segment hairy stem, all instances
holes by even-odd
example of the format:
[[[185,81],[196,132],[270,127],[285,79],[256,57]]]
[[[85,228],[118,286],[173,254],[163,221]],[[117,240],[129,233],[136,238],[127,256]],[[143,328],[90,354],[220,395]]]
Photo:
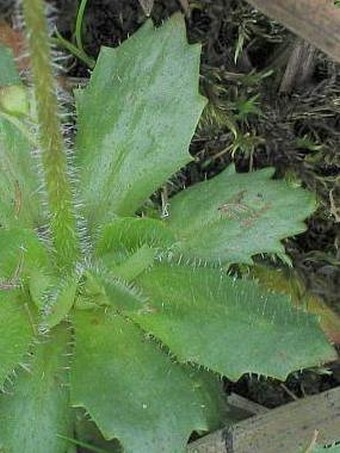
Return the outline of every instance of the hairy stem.
[[[68,269],[75,264],[79,248],[79,242],[76,227],[76,221],[73,209],[73,197],[68,172],[68,164],[62,132],[62,126],[59,116],[57,99],[51,61],[51,53],[45,11],[44,0],[23,0],[23,9],[27,32],[30,53],[39,128],[39,138],[42,155],[42,162],[51,220],[50,225],[57,266]]]

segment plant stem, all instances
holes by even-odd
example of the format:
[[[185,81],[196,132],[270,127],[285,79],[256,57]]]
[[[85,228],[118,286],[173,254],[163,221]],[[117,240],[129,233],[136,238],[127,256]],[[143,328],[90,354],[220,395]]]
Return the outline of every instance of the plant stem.
[[[60,34],[58,30],[55,31],[55,36],[57,36],[53,39],[52,37],[52,42],[54,42],[58,45],[63,47],[71,53],[77,58],[87,65],[90,69],[94,69],[95,64],[95,60],[89,56],[84,52],[83,52],[77,47],[67,40]]]
[[[87,3],[87,0],[81,0],[81,2],[78,11],[76,21],[75,33],[76,43],[78,47],[83,54],[85,54],[85,52],[82,43],[82,30],[84,15]]]
[[[39,139],[42,155],[42,163],[49,208],[51,217],[50,226],[55,255],[56,263],[60,268],[68,269],[74,265],[79,251],[79,241],[76,226],[76,221],[73,209],[73,196],[68,175],[68,166],[66,152],[62,132],[62,125],[59,117],[58,106],[51,60],[51,54],[50,43],[45,15],[45,5],[43,0],[23,0],[23,9],[27,32],[32,68],[32,72],[37,110],[37,116],[39,128]]]

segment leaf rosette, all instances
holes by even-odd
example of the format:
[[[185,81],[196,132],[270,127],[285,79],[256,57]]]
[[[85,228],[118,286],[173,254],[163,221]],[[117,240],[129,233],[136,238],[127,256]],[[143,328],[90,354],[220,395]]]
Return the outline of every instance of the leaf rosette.
[[[191,160],[188,147],[206,101],[198,92],[200,46],[187,44],[183,17],[175,15],[157,30],[149,21],[117,49],[102,48],[88,86],[75,92],[78,121],[74,160],[79,174],[77,192],[82,201],[82,212],[92,250],[65,272],[58,266],[44,228],[46,221],[32,153],[32,143],[19,127],[5,116],[0,116],[0,239],[1,251],[0,264],[1,384],[5,390],[0,399],[0,447],[7,451],[66,453],[69,445],[81,443],[79,413],[86,413],[100,430],[105,451],[114,451],[111,440],[117,437],[126,452],[184,452],[191,433],[212,430],[227,420],[227,409],[220,383],[220,375],[236,381],[245,372],[283,379],[292,371],[322,364],[335,358],[335,352],[320,329],[317,317],[294,307],[287,296],[266,292],[254,281],[236,280],[226,273],[230,263],[250,263],[253,255],[263,253],[283,255],[281,240],[305,230],[303,220],[314,211],[314,197],[305,191],[271,179],[272,169],[239,175],[232,166],[216,177],[187,189],[170,199],[169,218],[136,216],[150,196],[176,172]],[[1,61],[7,61],[11,72],[6,75],[6,84],[19,84],[8,52],[1,49]]]

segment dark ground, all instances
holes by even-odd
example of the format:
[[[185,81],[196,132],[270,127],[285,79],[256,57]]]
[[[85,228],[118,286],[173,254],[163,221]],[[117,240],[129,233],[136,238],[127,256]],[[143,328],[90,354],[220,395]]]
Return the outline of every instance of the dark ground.
[[[187,20],[189,40],[203,43],[201,90],[210,101],[192,143],[191,151],[198,161],[175,178],[177,186],[188,185],[216,173],[234,160],[239,171],[246,171],[271,165],[277,169],[277,177],[289,178],[316,192],[320,206],[315,214],[308,222],[308,232],[286,242],[286,248],[293,261],[296,273],[311,293],[318,296],[339,313],[340,259],[339,223],[340,219],[340,67],[329,60],[325,55],[302,42],[278,24],[271,21],[242,2],[230,0],[191,0],[191,13]],[[89,0],[84,21],[84,45],[88,54],[96,58],[101,45],[116,46],[139,27],[147,19],[137,0]],[[320,392],[340,384],[340,366],[332,374],[310,371],[293,374],[284,385],[276,381],[245,377],[235,384],[226,381],[226,389],[236,391],[244,396],[268,407],[274,407],[303,396]],[[58,29],[63,36],[72,41],[77,3],[73,0],[58,0],[57,5],[59,13]],[[157,0],[151,16],[157,24],[179,9],[179,3],[174,0]],[[69,75],[88,78],[90,70],[75,58],[69,66]],[[230,131],[230,124],[237,130],[237,138]],[[297,52],[302,52],[302,57],[294,58]],[[239,51],[235,64],[235,52],[238,47]]]

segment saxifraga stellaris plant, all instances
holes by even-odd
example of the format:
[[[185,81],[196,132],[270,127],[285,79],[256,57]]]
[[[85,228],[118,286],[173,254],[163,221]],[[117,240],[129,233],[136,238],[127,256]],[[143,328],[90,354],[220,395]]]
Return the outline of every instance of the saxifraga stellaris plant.
[[[244,372],[284,379],[290,372],[331,361],[336,355],[313,315],[294,308],[287,296],[264,291],[255,280],[231,278],[227,273],[231,263],[252,265],[252,255],[264,254],[286,257],[280,240],[304,231],[304,220],[316,207],[312,194],[272,178],[273,169],[238,175],[232,167],[169,198],[169,215],[164,219],[159,209],[149,198],[176,172],[192,160],[187,150],[206,101],[198,92],[200,46],[187,44],[184,18],[177,14],[156,30],[150,20],[117,49],[102,48],[87,88],[75,90],[77,125],[72,163],[59,114],[43,0],[23,0],[23,15],[27,33],[36,109],[22,109],[28,90],[20,81],[9,50],[0,47],[0,154],[0,386],[0,448],[7,453],[63,453],[74,451],[76,445],[116,452],[117,438],[125,452],[184,452],[191,432],[206,432],[224,424],[227,409],[221,385],[221,375],[236,381]],[[33,133],[26,131],[33,123]]]

